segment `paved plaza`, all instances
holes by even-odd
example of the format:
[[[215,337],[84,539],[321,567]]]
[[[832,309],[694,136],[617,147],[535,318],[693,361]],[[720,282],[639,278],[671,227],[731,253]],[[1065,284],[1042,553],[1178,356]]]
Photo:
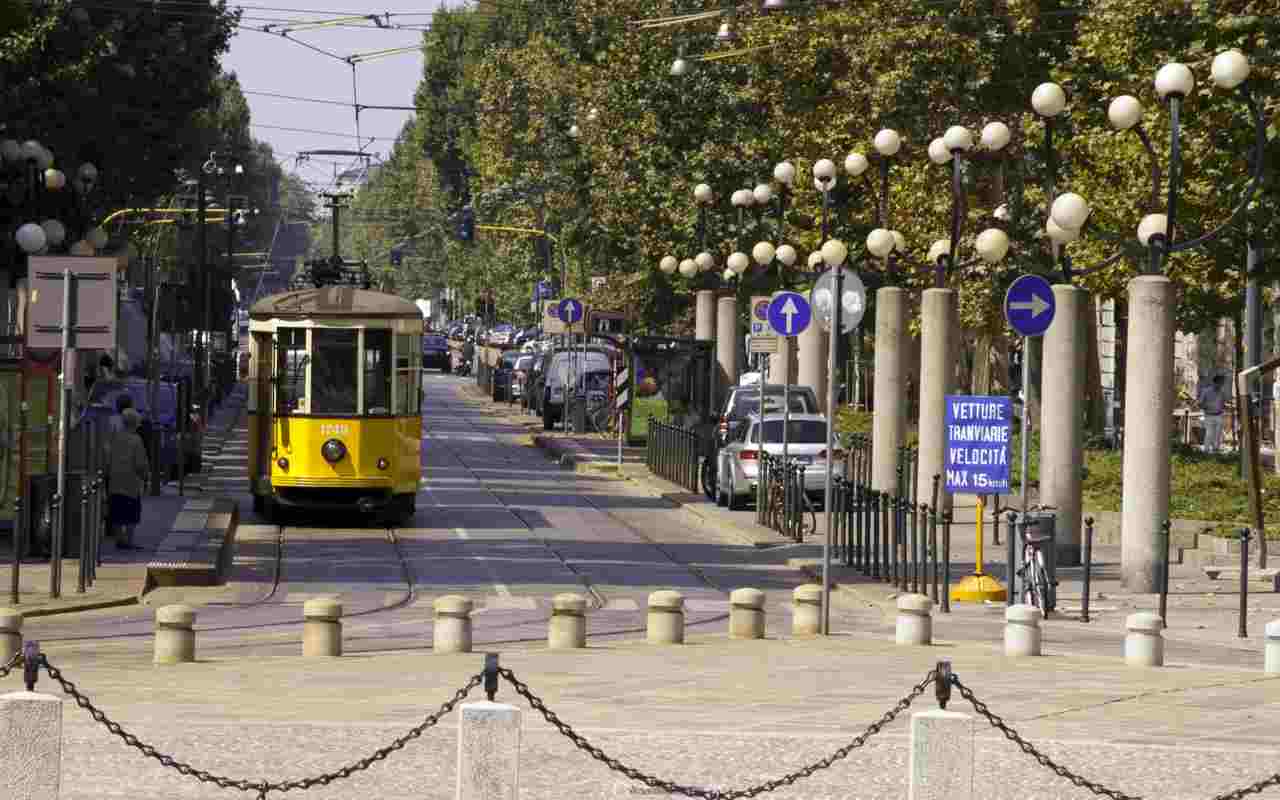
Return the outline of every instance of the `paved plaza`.
[[[1002,656],[1003,605],[955,605],[949,615],[935,609],[932,647],[894,646],[894,589],[846,569],[837,570],[829,639],[791,637],[791,594],[821,555],[817,539],[794,544],[751,529],[751,513],[723,511],[633,474],[561,469],[531,442],[520,416],[477,397],[461,378],[429,377],[424,482],[414,523],[388,531],[351,520],[297,518],[280,529],[252,515],[243,475],[244,427],[232,425],[205,487],[240,500],[242,517],[230,580],[222,587],[157,589],[136,605],[28,618],[25,632],[103,712],[158,750],[206,771],[250,780],[299,778],[335,769],[375,752],[437,708],[482,667],[483,651],[494,651],[558,716],[615,758],[679,783],[729,789],[752,785],[823,759],[888,711],[943,658],[993,711],[1065,766],[1131,795],[1204,799],[1271,774],[1280,766],[1280,681],[1262,672],[1262,623],[1277,611],[1273,593],[1254,596],[1250,639],[1235,639],[1233,595],[1209,598],[1187,573],[1186,591],[1171,598],[1166,668],[1127,668],[1121,660],[1124,616],[1155,598],[1119,593],[1116,552],[1100,550],[1092,623],[1081,623],[1070,602],[1044,625],[1045,657],[1013,660]],[[225,798],[239,794],[183,776],[132,750],[72,703],[64,705],[63,798]],[[523,707],[522,798],[631,797],[658,793],[606,769],[540,718],[504,682],[497,699]],[[353,778],[305,792],[312,798],[447,798],[454,793],[457,719],[453,714],[439,726]],[[845,760],[772,794],[797,798],[906,797],[908,773],[907,711]],[[981,796],[1085,797],[1087,793],[1043,768],[980,720],[977,762]],[[197,608],[197,663],[163,667],[151,664],[154,609],[179,600]],[[337,596],[344,602],[344,658],[301,658],[302,604],[320,596]],[[452,592],[474,600],[475,654],[432,653],[432,600]],[[588,649],[568,652],[545,649],[551,596],[568,590],[588,597]],[[688,643],[670,646],[644,644],[646,597],[659,588],[685,594]],[[768,639],[744,642],[727,638],[728,592],[745,585],[765,590]],[[930,686],[910,710],[937,708]],[[971,712],[957,693],[948,708]],[[11,691],[21,687],[16,673],[1,683]],[[1078,591],[1066,573],[1063,595]],[[58,690],[44,675],[39,690]]]

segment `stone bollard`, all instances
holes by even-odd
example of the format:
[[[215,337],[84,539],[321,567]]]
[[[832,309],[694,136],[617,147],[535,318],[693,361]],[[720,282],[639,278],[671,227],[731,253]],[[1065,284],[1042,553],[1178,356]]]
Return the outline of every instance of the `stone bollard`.
[[[22,651],[23,641],[22,629],[24,618],[22,612],[9,608],[0,608],[0,665],[6,664]]]
[[[303,657],[336,657],[342,655],[342,619],[343,607],[341,601],[333,598],[308,599],[304,604]]]
[[[473,606],[473,601],[458,595],[447,595],[436,599],[434,603],[433,650],[438,653],[449,653],[472,652],[472,625],[470,617]]]
[[[521,711],[515,706],[488,701],[465,703],[460,708],[458,727],[458,755],[455,800],[517,800],[519,793],[518,787],[521,722]]]
[[[921,594],[907,594],[900,596],[897,600],[896,641],[897,645],[930,645],[932,641],[932,623],[931,612],[933,604],[929,597]]]
[[[565,593],[554,596],[552,615],[549,622],[548,645],[550,649],[573,649],[586,647],[586,620],[585,615],[587,600],[581,595],[573,593]]]
[[[658,644],[682,644],[684,640],[684,596],[678,592],[669,590],[662,590],[650,594],[648,598],[647,625],[647,642]]]
[[[6,789],[5,800],[57,800],[60,791],[63,698],[40,693],[21,691],[0,695],[0,786]]]
[[[793,593],[793,613],[792,632],[793,636],[811,636],[820,634],[822,586],[815,584],[805,584],[794,588]]]
[[[764,608],[765,596],[762,591],[752,588],[739,588],[730,594],[730,637],[736,639],[763,639],[765,634],[765,613]]]
[[[1265,625],[1265,664],[1264,669],[1267,674],[1280,674],[1280,620],[1273,620]]]
[[[1042,633],[1041,629],[1042,613],[1036,606],[1020,604],[1008,607],[1005,613],[1006,625],[1004,631],[1004,651],[1006,656],[1014,657],[1035,656],[1042,656]]]
[[[194,662],[196,641],[193,628],[196,618],[195,609],[185,605],[177,604],[160,607],[156,612],[154,643],[154,664],[170,664]]]
[[[930,710],[913,713],[911,720],[908,800],[974,800],[975,752],[974,719],[965,713],[940,710]]]
[[[1162,634],[1164,623],[1159,615],[1149,612],[1140,612],[1128,616],[1126,620],[1127,633],[1124,645],[1125,660],[1127,665],[1137,667],[1154,667],[1163,666],[1164,656],[1164,646]]]

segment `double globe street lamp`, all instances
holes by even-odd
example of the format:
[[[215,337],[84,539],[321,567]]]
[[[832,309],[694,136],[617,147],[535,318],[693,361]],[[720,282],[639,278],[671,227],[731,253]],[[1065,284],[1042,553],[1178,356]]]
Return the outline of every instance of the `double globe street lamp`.
[[[1137,225],[1137,239],[1148,251],[1147,270],[1129,283],[1129,307],[1143,312],[1129,315],[1125,390],[1123,479],[1127,485],[1144,488],[1126,496],[1122,521],[1122,580],[1128,591],[1157,592],[1161,574],[1159,531],[1169,512],[1171,435],[1174,394],[1174,365],[1173,361],[1175,292],[1172,282],[1161,270],[1173,254],[1200,247],[1219,238],[1247,212],[1265,169],[1266,118],[1247,81],[1252,68],[1246,55],[1235,49],[1218,53],[1212,62],[1210,79],[1218,89],[1238,91],[1249,110],[1254,133],[1249,180],[1242,198],[1224,223],[1197,237],[1179,241],[1176,237],[1182,173],[1181,118],[1183,101],[1195,89],[1195,75],[1187,65],[1176,62],[1164,65],[1155,73],[1154,88],[1159,100],[1168,107],[1170,124],[1168,189],[1165,211],[1149,211]],[[1117,131],[1135,130],[1155,163],[1157,155],[1140,126],[1144,107],[1136,97],[1125,95],[1113,99],[1108,108],[1108,120]],[[1077,237],[1089,216],[1085,198],[1069,193],[1054,200],[1050,222]],[[1251,273],[1257,256],[1251,236],[1246,270]],[[1158,197],[1159,173],[1153,168],[1153,199]],[[1249,475],[1256,505],[1256,474]],[[1265,567],[1265,543],[1259,557]],[[1251,438],[1253,433],[1246,424],[1245,436]],[[1250,346],[1251,358],[1256,358],[1256,349]]]

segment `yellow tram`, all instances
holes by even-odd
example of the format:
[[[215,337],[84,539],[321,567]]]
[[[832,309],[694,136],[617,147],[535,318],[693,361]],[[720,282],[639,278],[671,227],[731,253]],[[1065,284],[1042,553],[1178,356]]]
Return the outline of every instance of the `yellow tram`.
[[[249,439],[248,474],[254,497],[254,510],[273,520],[285,509],[350,510],[396,518],[413,514],[419,481],[422,426],[421,349],[422,315],[417,305],[396,296],[349,286],[324,286],[280,293],[260,300],[250,310]]]

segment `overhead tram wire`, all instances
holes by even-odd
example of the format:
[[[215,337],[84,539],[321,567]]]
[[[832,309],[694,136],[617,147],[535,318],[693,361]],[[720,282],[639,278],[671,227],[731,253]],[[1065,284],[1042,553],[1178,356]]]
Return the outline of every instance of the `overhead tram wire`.
[[[341,106],[350,108],[354,106],[362,110],[377,110],[418,111],[419,109],[415,106],[382,105],[372,104],[355,104],[349,101],[317,98],[311,98],[264,91],[242,89],[241,93],[247,95],[263,96],[292,101]]]

